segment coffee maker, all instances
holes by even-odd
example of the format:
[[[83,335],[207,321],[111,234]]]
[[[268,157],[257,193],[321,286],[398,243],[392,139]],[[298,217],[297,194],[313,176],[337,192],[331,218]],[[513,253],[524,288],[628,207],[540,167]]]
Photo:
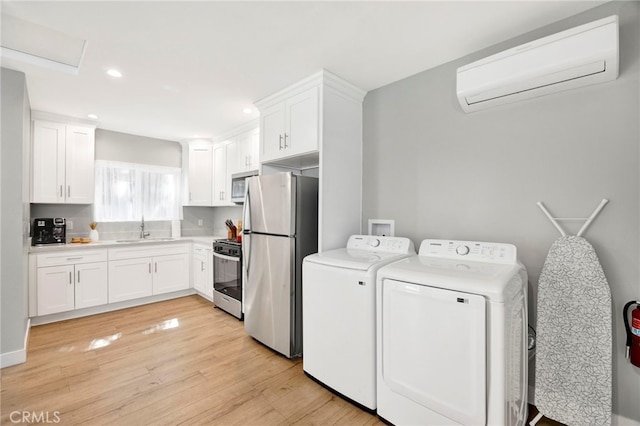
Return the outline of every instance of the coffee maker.
[[[66,244],[66,222],[65,218],[37,218],[33,220],[32,237],[32,246],[37,246],[55,244]]]

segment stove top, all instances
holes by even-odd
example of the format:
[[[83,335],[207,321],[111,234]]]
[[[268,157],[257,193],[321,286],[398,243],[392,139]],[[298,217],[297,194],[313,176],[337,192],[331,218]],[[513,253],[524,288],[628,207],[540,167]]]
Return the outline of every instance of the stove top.
[[[214,244],[219,243],[223,244],[227,244],[235,246],[241,246],[241,243],[239,242],[235,239],[219,239],[214,241]]]
[[[214,252],[226,255],[240,258],[242,255],[241,243],[238,242],[234,239],[221,239],[213,241],[213,248]]]

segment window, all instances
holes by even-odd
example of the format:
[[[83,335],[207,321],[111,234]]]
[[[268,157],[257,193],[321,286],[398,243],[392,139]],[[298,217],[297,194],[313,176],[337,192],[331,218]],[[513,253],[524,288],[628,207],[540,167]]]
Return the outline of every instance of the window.
[[[180,193],[181,169],[177,168],[97,160],[94,166],[96,170],[94,216],[97,222],[139,221],[144,214],[144,220],[173,220],[180,219]]]

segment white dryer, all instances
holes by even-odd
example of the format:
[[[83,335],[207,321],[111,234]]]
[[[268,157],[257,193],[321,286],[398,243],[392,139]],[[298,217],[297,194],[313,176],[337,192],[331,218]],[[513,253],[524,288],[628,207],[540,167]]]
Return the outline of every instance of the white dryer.
[[[375,411],[376,405],[376,340],[375,325],[376,273],[381,266],[408,256],[416,256],[414,244],[408,238],[355,235],[349,238],[346,248],[337,249],[307,256],[303,262],[302,292],[303,308],[303,369],[305,373],[335,392],[366,409]]]
[[[438,240],[423,240],[417,256],[389,264],[377,271],[377,415],[394,425],[483,425],[512,426],[525,424],[527,411],[527,273],[517,258],[516,246],[508,244]]]

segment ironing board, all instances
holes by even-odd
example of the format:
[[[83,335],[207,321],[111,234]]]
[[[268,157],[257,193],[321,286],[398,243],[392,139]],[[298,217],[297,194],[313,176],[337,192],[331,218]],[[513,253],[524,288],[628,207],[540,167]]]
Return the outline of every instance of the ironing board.
[[[543,206],[539,205],[563,235],[552,244],[539,279],[537,305],[537,332],[535,382],[535,404],[540,413],[530,424],[535,424],[542,415],[568,425],[610,425],[612,401],[612,314],[610,289],[595,251],[590,243],[580,236],[607,201],[606,198],[576,236],[566,235]]]

